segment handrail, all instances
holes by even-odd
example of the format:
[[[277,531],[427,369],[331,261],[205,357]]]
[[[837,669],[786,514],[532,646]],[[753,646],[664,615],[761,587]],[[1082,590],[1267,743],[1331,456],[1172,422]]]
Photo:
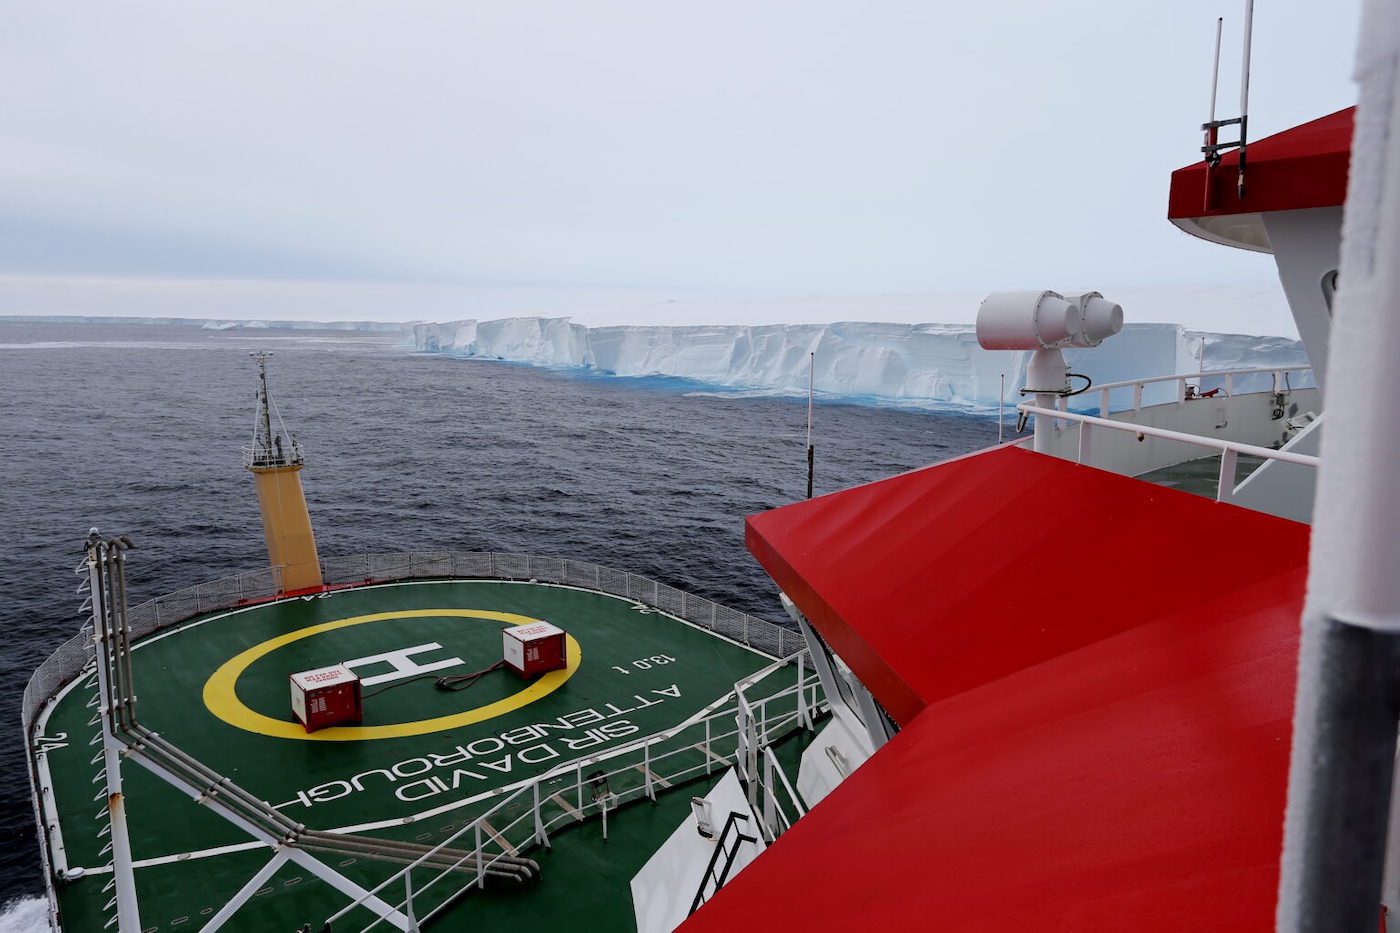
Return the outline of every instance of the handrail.
[[[799,633],[639,575],[570,559],[497,552],[436,552],[350,555],[323,561],[323,577],[328,586],[359,586],[408,579],[462,579],[531,580],[595,590],[646,605],[776,658],[789,656],[803,645]],[[138,639],[204,614],[282,598],[279,572],[274,568],[241,573],[193,585],[130,607],[132,639]],[[24,690],[21,714],[26,741],[32,741],[32,730],[41,709],[88,666],[88,639],[79,633],[66,641],[36,668]]]
[[[1314,468],[1320,465],[1320,457],[1222,439],[1190,434],[1132,422],[1119,421],[1074,412],[1043,408],[1030,403],[1023,403],[1017,406],[1017,410],[1030,415],[1074,421],[1080,424],[1079,444],[1077,462],[1082,464],[1088,459],[1091,450],[1090,429],[1099,427],[1140,436],[1149,436],[1222,451],[1221,465],[1216,495],[1217,501],[1230,501],[1235,486],[1234,479],[1238,455],[1242,453],[1268,460],[1276,460]]]
[[[610,749],[603,755],[584,758],[558,765],[512,788],[501,788],[499,799],[485,812],[470,820],[416,860],[386,878],[359,898],[347,904],[327,918],[327,923],[335,923],[363,903],[367,898],[378,895],[395,883],[411,877],[413,871],[470,832],[477,836],[471,852],[483,868],[491,866],[499,856],[487,856],[480,838],[480,827],[509,805],[531,794],[534,800],[533,806],[497,832],[502,837],[528,816],[536,821],[530,836],[538,841],[542,828],[539,823],[540,789],[562,776],[576,775],[581,794],[585,768],[605,760],[622,759],[640,750],[654,763],[688,749],[674,749],[655,756],[650,756],[650,749],[699,726],[705,726],[707,738],[705,755],[711,742],[733,736],[738,740],[738,732],[710,736],[709,727],[715,721],[732,721],[737,703],[743,702],[744,692],[768,676],[797,661],[799,673],[809,669],[799,661],[803,653],[799,651],[790,657],[777,660],[736,683],[734,688],[690,720]],[[799,709],[805,701],[804,692],[815,683],[815,671],[812,680],[801,680],[757,701],[760,706],[796,694]],[[419,896],[448,873],[444,871],[427,883],[415,888]],[[636,766],[605,772],[605,777],[613,777]],[[579,818],[592,804],[584,804],[580,797]],[[795,711],[791,716],[794,725],[798,725],[799,716]],[[377,920],[365,929],[374,929],[381,921]]]
[[[727,880],[740,846],[745,843],[754,844],[758,841],[756,837],[746,835],[738,829],[738,820],[747,820],[747,816],[737,811],[731,811],[718,838],[710,859],[687,915],[694,914],[708,899],[705,894],[706,887],[713,881],[716,893]],[[725,856],[725,865],[717,876],[714,869],[722,852]],[[733,847],[726,850],[725,843],[732,829],[736,838]]]
[[[1096,389],[1113,389],[1141,384],[1145,385],[1189,379],[1228,377],[1243,375],[1256,375],[1272,373],[1288,373],[1304,371],[1310,371],[1313,367],[1309,365],[1300,364],[1292,366],[1266,367],[1254,367],[1205,371],[1193,373],[1173,374],[1094,385]]]
[[[1310,365],[1296,365],[1294,366],[1241,368],[1166,375],[1094,385],[1091,389],[1099,394],[1099,412],[1101,417],[1107,417],[1110,413],[1109,399],[1111,391],[1130,387],[1134,389],[1133,404],[1128,410],[1137,411],[1142,409],[1142,390],[1147,386],[1174,382],[1178,384],[1176,403],[1188,400],[1187,387],[1189,381],[1224,378],[1223,392],[1225,397],[1233,397],[1235,377],[1242,376],[1273,375],[1273,393],[1284,391],[1286,374],[1309,372],[1314,368]],[[1067,398],[1061,401],[1067,404]]]

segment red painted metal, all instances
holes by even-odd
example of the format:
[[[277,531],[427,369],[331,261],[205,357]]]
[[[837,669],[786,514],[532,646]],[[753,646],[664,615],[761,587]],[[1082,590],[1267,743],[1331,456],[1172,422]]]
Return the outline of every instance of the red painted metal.
[[[1185,598],[1201,612],[1237,591],[1242,582],[1283,578],[1306,564],[1307,526],[1014,447],[1005,446],[749,517],[747,547],[898,722],[908,722],[928,704],[1174,612]],[[1182,563],[1177,556],[1209,543],[1218,560]]]
[[[1248,144],[1248,182],[1246,198],[1241,199],[1236,188],[1238,149],[1225,154],[1214,171],[1202,160],[1172,173],[1168,211],[1170,220],[1334,206],[1341,206],[1345,200],[1355,108],[1349,108]]]
[[[1306,572],[1308,527],[1008,446],[749,518],[748,546],[905,728],[686,923],[686,933],[744,927],[758,914],[794,929],[1085,930],[1266,930],[1272,927],[1284,809],[1298,629]],[[1218,556],[1212,561],[1179,561],[1205,544]],[[773,891],[802,891],[775,909]]]

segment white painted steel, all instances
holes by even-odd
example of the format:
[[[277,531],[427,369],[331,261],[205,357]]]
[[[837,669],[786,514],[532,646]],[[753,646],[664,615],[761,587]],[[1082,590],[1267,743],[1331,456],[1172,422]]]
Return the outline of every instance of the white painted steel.
[[[331,924],[403,880],[445,849],[455,848],[469,835],[474,843],[459,864],[473,858],[483,873],[506,854],[484,845],[481,830],[489,821],[502,820],[487,834],[498,849],[514,835],[524,845],[543,837],[557,824],[578,822],[613,808],[635,791],[641,796],[652,796],[645,785],[614,794],[612,800],[588,801],[584,795],[583,767],[642,753],[648,782],[677,784],[709,772],[712,758],[708,743],[732,740],[733,754],[718,756],[726,766],[733,764],[740,774],[754,775],[744,781],[757,787],[759,754],[777,738],[803,726],[800,703],[791,712],[772,718],[767,713],[767,705],[813,688],[820,682],[815,673],[804,681],[752,701],[744,694],[775,672],[796,661],[796,656],[777,661],[738,682],[732,692],[682,724],[592,757],[565,764],[523,782],[491,792],[498,799],[484,814],[469,822],[414,861],[326,919]],[[554,817],[546,818],[541,808],[547,801],[564,804],[552,787],[559,777],[570,776],[575,801]],[[688,731],[703,726],[707,751],[701,764],[686,764],[696,745],[682,740],[662,751],[657,750]],[[637,770],[637,764],[625,760],[617,767],[599,770],[596,779],[605,781]],[[445,868],[431,879],[411,889],[419,897],[453,873]],[[439,907],[420,919],[424,924],[437,914]],[[379,919],[364,928],[364,933],[378,926]],[[679,759],[673,771],[664,764]],[[732,727],[716,731],[716,723]],[[475,875],[466,887],[478,884]],[[510,819],[516,807],[523,811]]]
[[[127,828],[121,772],[122,754],[125,747],[111,731],[113,713],[110,704],[113,694],[109,680],[111,671],[106,660],[114,624],[118,621],[120,608],[109,604],[102,582],[102,568],[97,558],[98,548],[106,548],[105,544],[92,545],[89,551],[88,567],[93,616],[93,637],[98,645],[96,671],[104,767],[118,931],[122,933],[138,933],[142,930],[135,886],[129,833]]]
[[[279,849],[249,880],[234,896],[219,909],[201,929],[201,933],[215,933],[269,880],[273,877],[283,864],[289,860],[291,854],[285,849]]]
[[[1081,330],[1081,314],[1078,307],[1056,292],[1043,290],[992,294],[986,297],[980,305],[976,320],[976,333],[979,344],[987,350],[1038,350],[1068,346]]]
[[[1306,807],[1317,796],[1317,759],[1320,743],[1312,713],[1322,692],[1322,659],[1327,618],[1388,633],[1400,632],[1400,500],[1395,489],[1396,464],[1400,462],[1400,434],[1377,421],[1377,414],[1400,390],[1400,176],[1400,10],[1390,0],[1368,0],[1363,10],[1355,73],[1359,86],[1340,262],[1340,288],[1335,297],[1328,360],[1328,423],[1320,444],[1322,464],[1317,490],[1298,673],[1284,848],[1280,877],[1276,928],[1284,933],[1323,928],[1304,913],[1305,882],[1310,876],[1309,828],[1317,818]],[[1382,886],[1378,900],[1397,909],[1397,891]],[[1400,854],[1392,835],[1388,860],[1393,863]]]

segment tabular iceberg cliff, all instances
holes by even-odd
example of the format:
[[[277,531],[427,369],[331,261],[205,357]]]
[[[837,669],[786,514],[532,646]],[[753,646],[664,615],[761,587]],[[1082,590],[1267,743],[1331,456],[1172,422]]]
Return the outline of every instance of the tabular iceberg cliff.
[[[474,320],[415,325],[415,346],[421,351],[516,362],[548,367],[585,369],[620,376],[672,376],[729,388],[805,393],[809,353],[815,353],[815,387],[819,393],[915,404],[982,408],[997,405],[1003,373],[1009,400],[1024,383],[1030,352],[982,351],[971,325],[870,323],[767,325],[633,326],[585,327],[566,318],[524,317],[482,321]],[[1307,364],[1300,342],[1283,338],[1201,333],[1170,324],[1128,324],[1120,334],[1096,349],[1066,351],[1071,367],[1100,383],[1184,372]]]

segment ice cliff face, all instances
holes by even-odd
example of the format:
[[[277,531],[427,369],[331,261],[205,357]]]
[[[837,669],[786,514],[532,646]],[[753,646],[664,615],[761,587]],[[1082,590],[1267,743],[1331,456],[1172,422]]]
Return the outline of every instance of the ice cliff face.
[[[471,320],[415,325],[415,345],[421,351],[517,362],[549,367],[587,369],[620,376],[672,376],[724,387],[785,392],[806,392],[809,353],[815,353],[815,388],[822,394],[921,404],[981,408],[997,405],[1001,375],[1005,375],[1008,402],[1024,383],[1030,352],[985,351],[978,347],[972,325],[851,323],[779,325],[629,326],[584,327],[566,318],[525,317],[486,321]],[[1170,324],[1128,324],[1121,333],[1096,349],[1067,351],[1070,367],[1100,383],[1182,372],[1307,364],[1301,344],[1288,339],[1198,333]]]

